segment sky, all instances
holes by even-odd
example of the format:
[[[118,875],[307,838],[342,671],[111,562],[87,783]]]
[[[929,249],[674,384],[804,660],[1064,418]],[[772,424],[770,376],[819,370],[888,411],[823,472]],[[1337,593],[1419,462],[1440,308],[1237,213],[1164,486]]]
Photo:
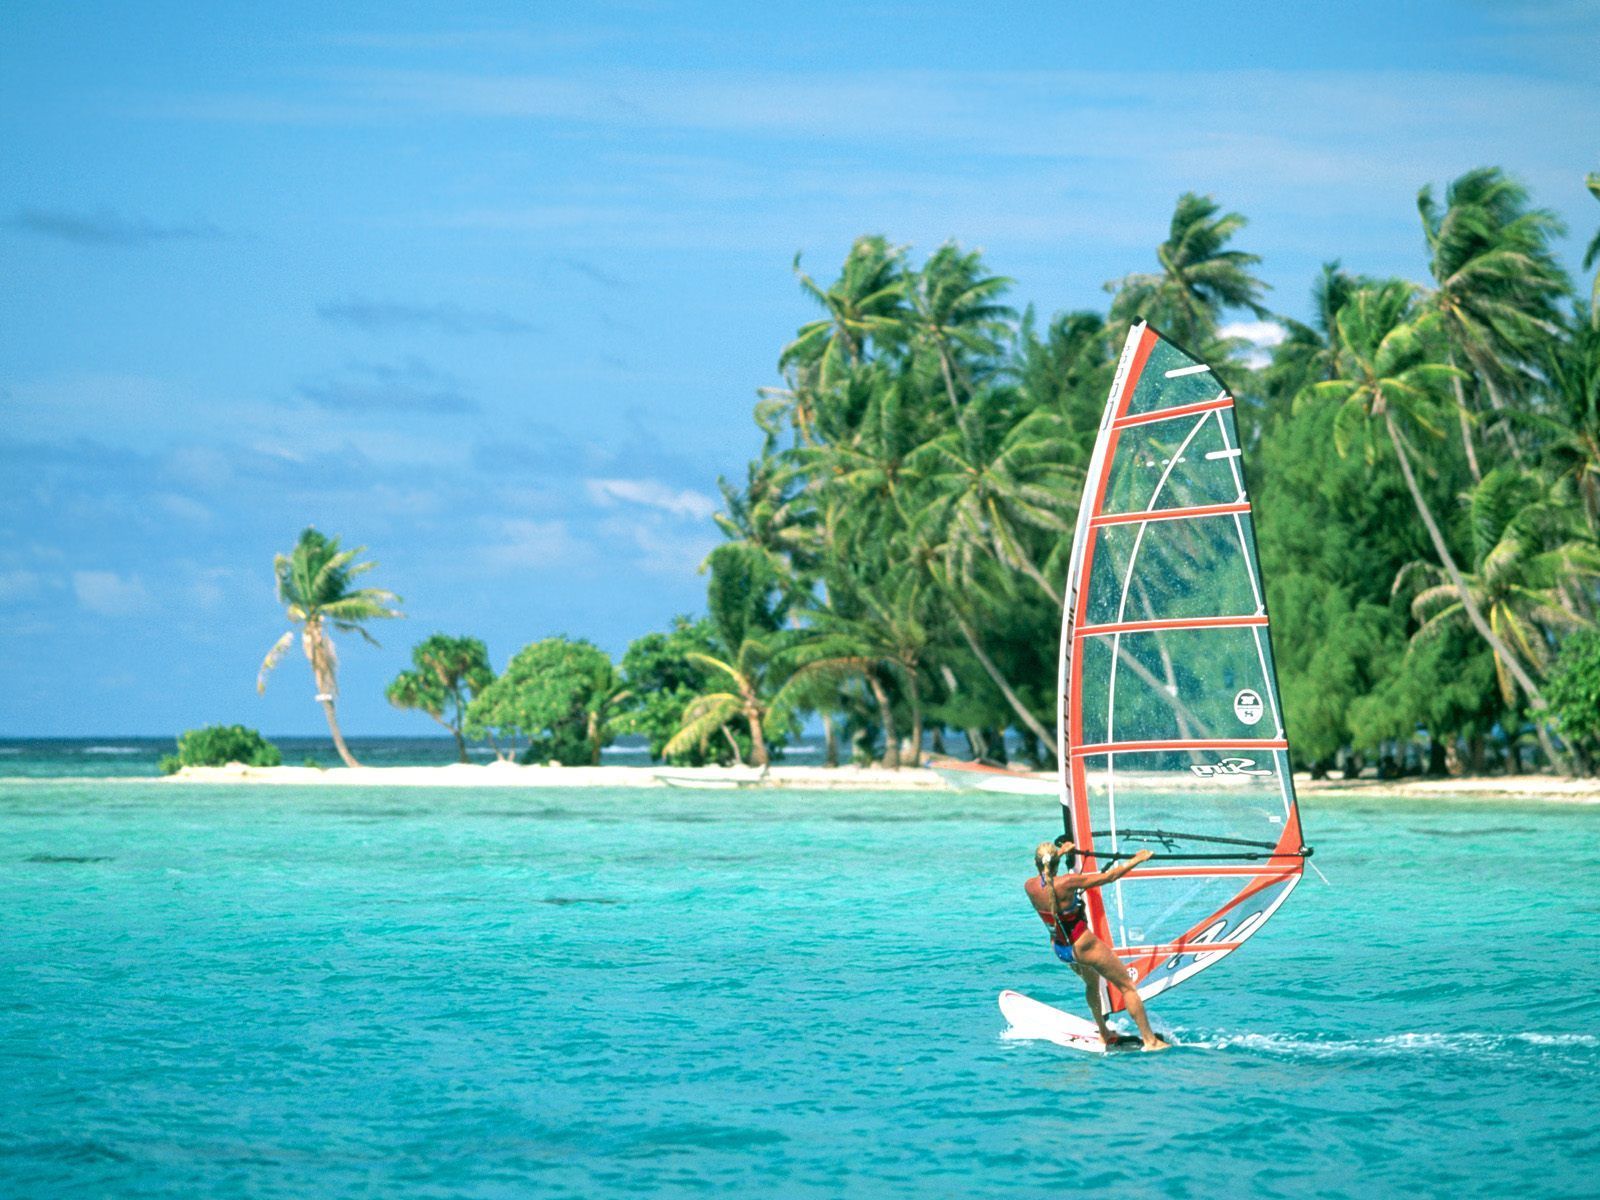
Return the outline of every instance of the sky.
[[[380,564],[366,579],[402,594],[407,617],[343,647],[341,714],[351,734],[426,733],[437,727],[381,698],[415,642],[436,631],[483,637],[498,670],[520,646],[554,633],[590,639],[610,652],[702,605],[719,475],[738,480],[760,443],[749,410],[797,326],[814,316],[790,265],[831,278],[854,236],[880,232],[921,257],[949,238],[984,250],[990,268],[1015,280],[1011,301],[1042,313],[1105,305],[1104,281],[1150,268],[1179,193],[1206,192],[1250,218],[1238,246],[1261,255],[1275,311],[1301,317],[1318,264],[1424,278],[1415,194],[1483,163],[1505,166],[1573,229],[1561,252],[1571,269],[1600,218],[1581,177],[1600,166],[1600,0],[1095,5],[1083,2],[830,3],[64,4],[11,0],[0,65],[0,736],[171,734],[202,723],[239,722],[282,735],[324,730],[304,659],[289,658],[258,697],[255,669],[287,623],[272,591],[271,561],[310,523]]]

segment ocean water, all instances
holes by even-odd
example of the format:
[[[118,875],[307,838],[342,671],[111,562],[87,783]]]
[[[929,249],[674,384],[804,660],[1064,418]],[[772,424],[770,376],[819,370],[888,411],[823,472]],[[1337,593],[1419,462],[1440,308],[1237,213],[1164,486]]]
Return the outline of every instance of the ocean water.
[[[285,1197],[994,1196],[1594,1196],[1600,1175],[1600,807],[1310,798],[1305,821],[1328,885],[1311,877],[1249,947],[1153,1005],[1156,1022],[1182,1045],[1168,1053],[1098,1057],[1004,1038],[994,996],[1005,986],[1072,1007],[1082,990],[1052,958],[1021,890],[1034,840],[1055,830],[1050,803],[974,795],[765,792],[265,789],[46,781],[0,785],[0,1059],[4,1064],[0,1194],[30,1197]]]

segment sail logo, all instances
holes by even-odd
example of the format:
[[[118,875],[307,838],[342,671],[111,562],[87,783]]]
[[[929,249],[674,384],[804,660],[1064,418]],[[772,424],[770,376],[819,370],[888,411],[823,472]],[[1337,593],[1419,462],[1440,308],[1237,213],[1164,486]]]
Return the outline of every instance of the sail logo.
[[[1215,764],[1194,764],[1190,766],[1190,771],[1200,778],[1210,778],[1220,776],[1238,776],[1271,777],[1273,773],[1270,769],[1257,769],[1254,760],[1245,758],[1226,758]]]
[[[1233,705],[1237,718],[1246,726],[1253,726],[1259,722],[1264,714],[1265,708],[1262,698],[1258,692],[1247,688],[1238,692],[1234,699]]]

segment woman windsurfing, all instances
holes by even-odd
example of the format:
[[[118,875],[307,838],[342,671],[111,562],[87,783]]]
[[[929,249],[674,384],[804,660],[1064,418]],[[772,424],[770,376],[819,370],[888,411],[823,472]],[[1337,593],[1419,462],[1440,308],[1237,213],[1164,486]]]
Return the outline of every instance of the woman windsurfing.
[[[1024,885],[1032,906],[1051,931],[1051,945],[1057,957],[1070,966],[1085,981],[1087,1001],[1102,1039],[1108,1047],[1122,1040],[1107,1024],[1100,994],[1099,980],[1121,991],[1126,1009],[1138,1027],[1144,1050],[1168,1049],[1168,1044],[1151,1030],[1142,1000],[1126,967],[1088,927],[1083,892],[1117,880],[1152,856],[1147,849],[1103,872],[1056,875],[1061,859],[1073,851],[1072,843],[1041,842],[1035,849],[1036,874]]]

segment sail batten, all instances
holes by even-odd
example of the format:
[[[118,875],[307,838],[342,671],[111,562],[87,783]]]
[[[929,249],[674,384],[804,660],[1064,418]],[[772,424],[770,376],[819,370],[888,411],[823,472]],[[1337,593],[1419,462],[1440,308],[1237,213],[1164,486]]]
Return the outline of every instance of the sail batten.
[[[1087,867],[1100,870],[1149,847],[1155,858],[1088,897],[1089,924],[1127,964],[1147,998],[1178,984],[1237,950],[1275,912],[1300,879],[1305,855],[1293,786],[1232,395],[1210,368],[1142,323],[1131,329],[1100,425],[1076,528],[1063,617],[1058,721],[1061,733],[1058,777],[1066,827]]]

